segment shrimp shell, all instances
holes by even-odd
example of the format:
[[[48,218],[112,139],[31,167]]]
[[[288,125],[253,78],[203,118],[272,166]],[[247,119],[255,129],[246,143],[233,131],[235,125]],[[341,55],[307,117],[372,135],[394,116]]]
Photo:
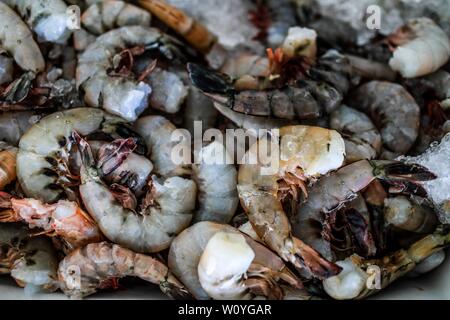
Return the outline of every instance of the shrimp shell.
[[[85,247],[76,250],[62,260],[59,265],[58,272],[58,276],[63,292],[72,298],[81,298],[94,293],[108,280],[131,276],[138,277],[144,280],[158,285],[164,293],[173,298],[185,299],[191,297],[184,287],[171,273],[167,267],[161,262],[150,256],[143,255],[121,247],[117,245],[105,242],[100,243],[90,244]]]
[[[427,75],[437,70],[442,66],[446,64],[450,57],[450,40],[443,30],[436,25],[431,19],[422,17],[410,21],[396,32],[400,33],[399,38],[394,40],[394,43],[399,45],[394,52],[393,57],[390,59],[389,64],[393,70],[400,72],[404,78],[412,78]]]

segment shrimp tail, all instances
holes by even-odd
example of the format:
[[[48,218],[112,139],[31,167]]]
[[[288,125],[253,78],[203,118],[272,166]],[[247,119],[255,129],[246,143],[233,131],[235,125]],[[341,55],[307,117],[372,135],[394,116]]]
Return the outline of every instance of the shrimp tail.
[[[189,63],[187,65],[187,69],[190,79],[195,87],[196,87],[202,91],[206,94],[225,94],[225,95],[233,93],[234,90],[232,81],[228,75],[212,70],[197,64]]]
[[[409,164],[398,161],[369,161],[374,169],[374,176],[375,176],[386,183],[390,186],[390,192],[397,193],[404,193],[417,195],[423,197],[427,196],[426,190],[421,186],[420,182],[433,180],[437,178],[436,175],[423,166],[416,164]]]
[[[15,212],[12,208],[12,205],[11,200],[12,196],[8,193],[1,191],[0,192],[0,221],[1,223],[8,222],[16,222],[21,220],[20,218]]]
[[[177,300],[193,300],[193,296],[181,285],[179,281],[175,279],[172,275],[169,274],[169,275],[166,280],[166,281],[160,283],[159,287],[163,293],[172,299]]]
[[[332,262],[329,261],[322,257],[319,252],[318,252],[311,247],[306,244],[298,238],[293,238],[295,247],[297,253],[295,257],[297,259],[294,263],[297,267],[304,268],[308,271],[314,276],[322,280],[338,274],[341,272],[342,268]]]

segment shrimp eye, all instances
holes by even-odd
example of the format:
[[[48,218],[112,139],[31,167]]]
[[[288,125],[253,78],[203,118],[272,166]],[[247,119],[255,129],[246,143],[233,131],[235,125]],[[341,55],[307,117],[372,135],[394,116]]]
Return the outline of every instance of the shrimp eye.
[[[62,137],[58,137],[58,143],[60,147],[63,147],[67,144],[67,140],[65,136],[60,136]]]

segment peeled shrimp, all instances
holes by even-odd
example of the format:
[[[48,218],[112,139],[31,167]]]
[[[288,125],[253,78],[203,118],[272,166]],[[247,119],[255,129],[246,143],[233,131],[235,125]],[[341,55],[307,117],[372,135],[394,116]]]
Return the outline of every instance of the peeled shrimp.
[[[283,295],[278,283],[281,279],[296,288],[301,288],[301,282],[286,266],[280,258],[264,246],[243,235],[236,229],[228,225],[205,221],[197,223],[183,231],[174,240],[170,248],[168,261],[169,267],[172,271],[186,286],[195,298],[202,300],[212,298],[221,299],[225,298],[244,299],[249,299],[256,296],[268,296],[281,299]],[[221,270],[216,270],[220,266]]]
[[[384,201],[384,216],[386,223],[394,226],[400,229],[418,233],[428,234],[435,230],[438,223],[438,219],[432,210],[423,205],[418,204],[404,196],[396,196],[398,197],[386,198]]]
[[[138,26],[127,26],[112,30],[98,37],[79,57],[76,75],[77,86],[85,91],[84,100],[89,106],[96,107],[101,107],[111,113],[118,115],[127,120],[131,121],[135,121],[138,117],[148,106],[148,102],[152,89],[146,82],[131,78],[119,74],[112,76],[110,69],[114,70],[118,67],[114,63],[120,56],[121,51],[125,50],[131,47],[155,48],[161,51],[166,56],[173,57],[172,48],[170,44],[172,40],[157,29]]]
[[[361,299],[378,292],[392,283],[399,278],[412,271],[418,265],[426,259],[437,252],[450,245],[450,233],[447,226],[441,226],[433,233],[414,243],[408,249],[401,249],[393,253],[379,259],[365,260],[358,256],[354,255],[341,262],[337,263],[345,269],[342,273],[334,277],[329,278],[323,281],[325,291],[334,299]],[[376,287],[369,277],[375,272],[376,268],[379,270],[380,282],[380,287]]]
[[[56,253],[50,240],[44,237],[33,237],[29,238],[27,229],[21,225],[13,223],[2,223],[0,226],[0,273],[10,273],[19,286],[24,287],[31,293],[37,290],[52,292],[58,288],[57,277],[57,260]]]
[[[381,138],[380,134],[368,116],[352,108],[343,105],[330,114],[330,128],[339,131],[343,137],[345,142],[346,158],[346,163],[351,163],[359,160],[368,159],[375,159],[381,150]]]
[[[2,2],[0,2],[0,19],[2,22],[0,26],[0,40],[2,48],[9,52],[22,70],[37,73],[44,70],[45,62],[39,47],[34,40],[31,32],[22,20],[9,6]]]
[[[184,287],[171,273],[166,265],[152,257],[134,252],[111,243],[102,242],[98,243],[89,244],[85,247],[76,250],[67,256],[60,262],[58,270],[58,276],[63,292],[72,298],[81,298],[93,294],[99,289],[105,286],[108,281],[128,276],[138,277],[146,281],[159,285],[162,292],[172,298],[185,299],[191,297]]]
[[[236,91],[231,80],[227,75],[209,70],[197,65],[189,63],[188,66],[189,76],[194,85],[202,91],[214,101],[233,110],[234,111],[255,116],[268,117],[270,116],[278,118],[291,120],[296,119],[308,119],[320,117],[325,110],[330,111],[334,110],[338,105],[342,99],[341,94],[334,88],[322,82],[320,86],[314,82],[303,82],[303,86],[299,87],[289,86],[279,89],[257,90],[250,90]]]
[[[418,135],[420,120],[420,109],[413,97],[401,85],[394,83],[378,81],[371,81],[358,88],[350,101],[351,106],[356,108],[364,112],[369,116],[380,131],[384,148],[389,152],[396,154],[405,154],[413,145]]]
[[[159,179],[153,176],[150,182],[149,190],[146,196],[145,203],[138,214],[132,210],[124,208],[115,198],[113,194],[103,182],[99,175],[89,146],[85,140],[79,140],[79,146],[83,161],[81,169],[81,184],[79,188],[80,194],[86,209],[97,223],[103,234],[111,241],[134,251],[143,253],[156,252],[166,249],[176,235],[189,225],[195,205],[196,193],[196,186],[193,181],[179,177],[172,177],[165,179]]]
[[[330,220],[331,214],[339,209],[346,203],[357,197],[357,193],[367,186],[377,178],[391,184],[393,192],[403,192],[426,196],[426,192],[418,181],[433,180],[436,176],[424,167],[414,164],[407,164],[395,161],[369,160],[360,160],[342,168],[328,176],[321,178],[309,191],[307,200],[301,204],[291,219],[293,230],[293,234],[312,246],[327,258],[333,260],[334,255],[329,242],[329,231],[333,226]]]
[[[119,27],[137,25],[146,27],[150,27],[151,16],[148,12],[138,7],[123,1],[109,0],[94,2],[84,11],[81,17],[81,28],[73,33],[74,43],[75,50],[84,51],[90,43],[95,42],[96,37],[108,31]]]
[[[409,22],[390,36],[392,43],[397,46],[392,57],[389,62],[390,67],[394,70],[399,71],[404,78],[412,78],[426,75],[434,72],[447,63],[450,57],[450,41],[446,33],[429,18],[421,17],[423,18],[414,19]]]
[[[181,141],[173,140],[172,135],[177,128],[168,120],[161,116],[145,116],[147,117],[142,117],[136,122],[134,127],[137,132],[142,136],[146,143],[148,151],[148,156],[151,160],[154,166],[154,172],[164,177],[175,176],[180,176],[190,174],[191,170],[189,166],[182,163],[190,163],[190,155],[182,155],[185,157],[181,163],[174,163],[172,156],[173,148]],[[183,136],[183,144],[190,146],[191,142],[187,136]]]
[[[108,114],[99,109],[89,108],[78,108],[60,112],[56,112],[43,118],[29,129],[22,137],[19,144],[19,151],[17,157],[17,176],[23,190],[28,197],[38,199],[48,203],[54,202],[63,195],[70,195],[73,199],[73,191],[71,187],[76,186],[78,182],[77,172],[71,172],[70,164],[73,154],[71,150],[73,146],[72,135],[75,131],[82,135],[87,135],[99,132],[111,137],[118,138],[122,134],[128,134],[132,132],[123,120]]]
[[[230,221],[234,214],[238,205],[237,184],[237,171],[235,167],[232,163],[233,162],[224,145],[218,141],[214,141],[201,149],[199,158],[200,164],[193,166],[193,180],[196,182],[198,190],[198,199],[199,207],[194,216],[194,221],[212,221],[226,223]]]
[[[62,44],[64,44],[71,34],[68,22],[70,18],[67,12],[67,6],[63,0],[2,0],[21,15],[28,25],[38,36],[38,40],[44,42],[52,42]]]
[[[343,138],[335,131],[317,127],[299,126],[288,126],[280,129],[280,141],[271,142],[261,139],[251,147],[247,153],[248,157],[256,157],[258,164],[242,164],[239,169],[238,180],[238,190],[242,205],[247,213],[249,220],[258,235],[266,244],[286,261],[293,263],[296,267],[322,279],[338,273],[340,269],[326,260],[316,251],[291,234],[291,227],[281,201],[291,194],[295,198],[290,202],[295,203],[299,201],[299,189],[306,193],[304,183],[310,179],[314,179],[335,169],[343,164],[345,151]],[[266,173],[261,171],[267,164],[263,165],[262,159],[257,157],[259,148],[267,148],[267,143],[271,144],[270,151],[279,150],[279,154],[270,157],[279,157],[279,166]]]

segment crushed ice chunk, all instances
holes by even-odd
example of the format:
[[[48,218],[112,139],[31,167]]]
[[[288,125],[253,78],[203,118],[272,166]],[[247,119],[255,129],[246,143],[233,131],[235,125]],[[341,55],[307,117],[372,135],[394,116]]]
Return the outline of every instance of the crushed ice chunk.
[[[385,36],[390,34],[403,25],[409,20],[414,18],[425,17],[431,18],[445,30],[450,35],[450,1],[446,0],[396,0],[392,1],[380,0],[313,0],[313,8],[319,15],[333,20],[345,25],[349,26],[352,31],[356,31],[358,45],[365,45],[379,33]],[[371,30],[367,27],[366,23],[369,16],[366,11],[369,5],[379,5],[381,16],[380,30]]]
[[[242,0],[188,0],[168,0],[169,3],[185,12],[201,22],[214,34],[218,37],[220,43],[225,46],[230,47],[234,47],[240,44],[244,45],[254,41],[251,40],[258,34],[258,29],[249,21],[248,14],[250,10],[254,9],[254,5],[250,1]]]
[[[417,163],[427,168],[435,174],[437,175],[437,179],[425,182],[423,185],[427,192],[430,199],[434,204],[437,210],[439,218],[442,223],[450,223],[450,133],[449,133],[443,137],[440,143],[436,142],[432,143],[429,148],[421,155],[414,157],[400,157],[398,159],[408,163]]]

